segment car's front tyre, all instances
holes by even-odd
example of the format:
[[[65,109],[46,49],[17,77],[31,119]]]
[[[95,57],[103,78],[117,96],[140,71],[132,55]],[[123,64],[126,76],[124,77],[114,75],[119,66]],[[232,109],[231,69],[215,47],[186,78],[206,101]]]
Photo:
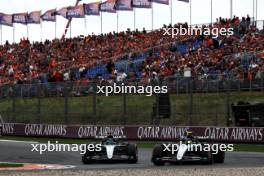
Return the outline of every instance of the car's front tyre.
[[[155,145],[153,150],[152,157],[152,161],[154,164],[154,165],[158,166],[162,166],[166,163],[161,159],[163,156],[163,146],[160,144],[156,144],[158,145]]]
[[[217,163],[224,163],[225,157],[225,152],[221,151],[218,152],[218,153],[214,155],[214,162]]]
[[[136,145],[132,144],[128,144],[127,147],[128,154],[129,158],[128,162],[132,164],[134,164],[138,162],[138,150]]]

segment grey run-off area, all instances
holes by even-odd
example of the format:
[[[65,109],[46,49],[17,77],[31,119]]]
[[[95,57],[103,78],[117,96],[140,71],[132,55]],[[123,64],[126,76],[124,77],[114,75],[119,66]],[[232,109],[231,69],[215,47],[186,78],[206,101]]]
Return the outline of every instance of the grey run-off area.
[[[93,170],[95,171],[99,169],[102,171],[112,169],[116,170],[125,169],[154,169],[158,168],[163,170],[170,169],[189,169],[193,168],[202,169],[213,169],[217,168],[221,169],[228,168],[239,168],[260,167],[264,167],[264,153],[254,153],[234,152],[230,152],[226,154],[226,160],[224,164],[204,165],[194,164],[196,165],[167,165],[163,167],[157,167],[152,164],[150,160],[151,160],[152,149],[139,149],[139,162],[136,164],[116,163],[112,164],[108,163],[98,163],[87,165],[83,165],[80,154],[76,152],[52,152],[41,156],[37,153],[31,151],[31,147],[30,143],[26,142],[0,141],[0,150],[1,162],[18,162],[25,163],[48,164],[73,165],[76,168],[72,169],[76,171],[83,170]]]

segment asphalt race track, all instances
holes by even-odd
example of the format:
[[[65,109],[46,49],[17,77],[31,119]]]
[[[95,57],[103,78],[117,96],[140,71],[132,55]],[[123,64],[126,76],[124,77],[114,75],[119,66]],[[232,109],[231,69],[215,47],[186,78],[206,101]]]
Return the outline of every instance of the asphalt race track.
[[[0,140],[0,162],[19,162],[24,163],[47,164],[53,164],[68,165],[75,166],[74,169],[78,169],[82,170],[89,169],[116,169],[139,168],[150,168],[157,167],[152,164],[150,160],[152,151],[151,149],[139,149],[139,161],[137,164],[117,163],[112,164],[108,163],[96,163],[88,165],[83,165],[81,161],[81,155],[76,152],[51,152],[41,155],[35,152],[31,152],[32,147],[31,147],[30,143],[25,142],[3,141]],[[170,167],[178,167],[182,168],[195,167],[211,167],[230,168],[253,167],[259,167],[264,166],[264,153],[252,153],[234,152],[230,152],[226,154],[226,159],[224,164],[204,165],[172,165],[164,166],[165,168]]]

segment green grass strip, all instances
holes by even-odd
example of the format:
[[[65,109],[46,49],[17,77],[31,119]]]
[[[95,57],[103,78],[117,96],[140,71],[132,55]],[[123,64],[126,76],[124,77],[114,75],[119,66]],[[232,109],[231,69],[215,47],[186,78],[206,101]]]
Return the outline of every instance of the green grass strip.
[[[24,165],[25,164],[15,163],[0,163],[0,168],[8,168],[19,167],[23,167]]]

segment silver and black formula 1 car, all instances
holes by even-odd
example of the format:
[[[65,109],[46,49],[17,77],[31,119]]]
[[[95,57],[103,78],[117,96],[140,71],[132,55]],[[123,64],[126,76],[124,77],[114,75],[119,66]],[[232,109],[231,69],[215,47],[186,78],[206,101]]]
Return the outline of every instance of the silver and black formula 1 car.
[[[214,152],[208,148],[210,148],[212,144],[201,142],[196,138],[190,137],[190,139],[189,136],[180,140],[180,142],[174,144],[158,144],[154,147],[152,155],[152,161],[154,165],[161,166],[165,164],[166,163],[186,163],[195,162],[207,164],[220,163],[224,163],[225,157],[225,152],[223,151]],[[177,150],[175,150],[176,148],[175,144],[177,145]],[[206,148],[210,150],[204,150],[205,148]],[[174,150],[176,152],[171,152]]]
[[[123,142],[119,141],[120,137],[115,137],[110,135],[110,136],[105,137],[101,137],[99,138],[103,138],[101,142],[101,150],[99,151],[89,151],[87,150],[85,154],[82,156],[82,160],[84,164],[89,164],[94,162],[103,161],[107,161],[111,162],[116,161],[125,161],[129,163],[137,163],[138,159],[138,151],[137,146],[138,145],[127,142]]]

